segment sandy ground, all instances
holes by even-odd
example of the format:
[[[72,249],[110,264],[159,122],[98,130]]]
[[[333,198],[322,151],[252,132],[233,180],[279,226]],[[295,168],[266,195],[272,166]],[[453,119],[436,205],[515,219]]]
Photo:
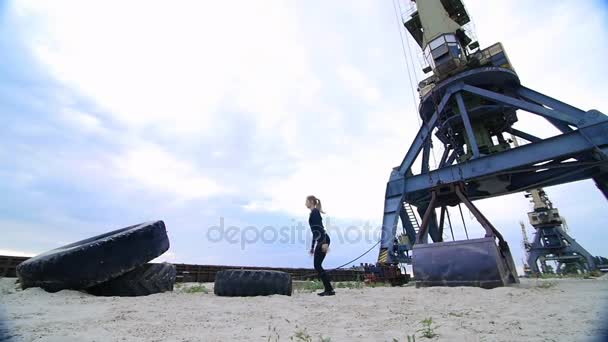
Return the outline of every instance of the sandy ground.
[[[407,335],[416,334],[416,341],[427,341],[419,330],[423,319],[432,317],[438,336],[429,340],[442,341],[595,341],[604,331],[600,325],[608,322],[608,277],[591,280],[566,279],[560,280],[523,280],[519,286],[489,290],[474,288],[437,288],[417,289],[412,286],[396,288],[385,287],[352,289],[339,289],[335,297],[320,297],[310,292],[297,292],[292,296],[279,296],[244,298],[226,298],[213,295],[212,284],[205,284],[210,293],[188,293],[183,289],[193,285],[182,286],[174,292],[135,298],[97,297],[75,291],[63,291],[52,294],[37,288],[22,290],[16,288],[14,278],[0,279],[0,332],[12,336],[11,341],[293,341],[319,341],[321,335],[334,341],[407,341]],[[310,340],[296,338],[299,331],[301,336],[310,335]]]

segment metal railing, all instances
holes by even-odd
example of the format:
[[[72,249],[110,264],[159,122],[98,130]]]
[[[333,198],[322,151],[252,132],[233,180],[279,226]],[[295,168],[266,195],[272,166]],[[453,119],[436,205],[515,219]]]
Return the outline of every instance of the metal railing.
[[[176,282],[213,282],[215,278],[215,274],[222,270],[231,269],[272,270],[286,272],[299,280],[307,280],[316,278],[316,273],[314,269],[306,268],[289,268],[267,267],[243,266],[217,265],[176,264],[175,264],[177,272]],[[0,277],[16,277],[16,266],[29,258],[26,257],[8,256],[0,256]],[[364,272],[359,269],[341,269],[329,271],[333,281],[354,281],[364,279]]]

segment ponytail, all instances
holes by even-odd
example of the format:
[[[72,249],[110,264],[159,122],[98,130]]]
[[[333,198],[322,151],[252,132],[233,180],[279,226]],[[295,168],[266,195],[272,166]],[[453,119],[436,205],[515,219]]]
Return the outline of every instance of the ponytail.
[[[307,197],[307,200],[313,203],[314,207],[314,208],[318,209],[321,213],[325,214],[325,213],[322,208],[322,205],[321,200],[316,197],[312,195],[311,195]]]
[[[316,200],[316,204],[315,206],[321,213],[325,214],[325,213],[322,208],[321,200],[319,199]]]

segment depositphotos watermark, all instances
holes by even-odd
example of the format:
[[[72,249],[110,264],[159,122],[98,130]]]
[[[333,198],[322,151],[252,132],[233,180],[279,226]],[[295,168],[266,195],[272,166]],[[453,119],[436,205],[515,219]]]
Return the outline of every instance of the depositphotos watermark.
[[[240,244],[241,249],[245,249],[247,245],[260,244],[302,244],[309,246],[312,240],[312,233],[310,228],[299,221],[292,220],[292,224],[280,226],[268,225],[261,226],[249,225],[244,227],[226,224],[224,217],[219,217],[219,224],[207,228],[206,237],[209,242],[215,243],[226,242],[232,244]],[[373,227],[367,222],[360,226],[353,225],[343,228],[331,224],[331,218],[325,218],[325,229],[329,236],[332,242],[347,243],[357,243],[362,242],[369,243],[373,243],[377,242],[381,234],[381,227]]]

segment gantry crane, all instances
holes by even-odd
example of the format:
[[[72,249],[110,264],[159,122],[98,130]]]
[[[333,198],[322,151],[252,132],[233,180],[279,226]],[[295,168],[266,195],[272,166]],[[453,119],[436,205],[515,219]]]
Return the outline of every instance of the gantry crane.
[[[560,215],[558,210],[549,199],[544,189],[539,188],[526,191],[525,197],[530,199],[533,204],[533,211],[529,212],[528,216],[530,223],[535,229],[533,241],[527,245],[527,263],[532,274],[547,273],[551,273],[552,269],[549,269],[545,261],[555,261],[557,265],[555,272],[560,273],[568,273],[589,272],[597,270],[596,259],[572,237],[568,234],[564,228],[564,218]],[[540,261],[541,269],[538,265]]]
[[[608,198],[608,117],[596,110],[585,111],[523,86],[500,42],[481,50],[463,27],[471,20],[461,0],[414,0],[416,9],[403,23],[422,51],[428,65],[423,71],[431,75],[419,83],[420,104],[418,109],[422,125],[400,165],[393,169],[386,186],[379,263],[411,262],[417,286],[450,285],[465,285],[495,287],[519,281],[508,245],[500,233],[471,201],[591,178]],[[460,204],[467,206],[485,230],[484,238],[443,242],[444,219],[448,207]],[[512,127],[518,121],[518,110],[541,116],[560,131],[559,135],[545,139]],[[437,167],[433,169],[429,162],[433,134],[443,146],[443,154]],[[418,231],[413,227],[409,206],[414,206],[423,219]],[[504,137],[511,134],[530,142],[516,148]],[[398,236],[396,227],[400,218],[404,233]],[[413,170],[416,159],[421,161],[421,170]],[[435,208],[441,208],[438,221]]]

